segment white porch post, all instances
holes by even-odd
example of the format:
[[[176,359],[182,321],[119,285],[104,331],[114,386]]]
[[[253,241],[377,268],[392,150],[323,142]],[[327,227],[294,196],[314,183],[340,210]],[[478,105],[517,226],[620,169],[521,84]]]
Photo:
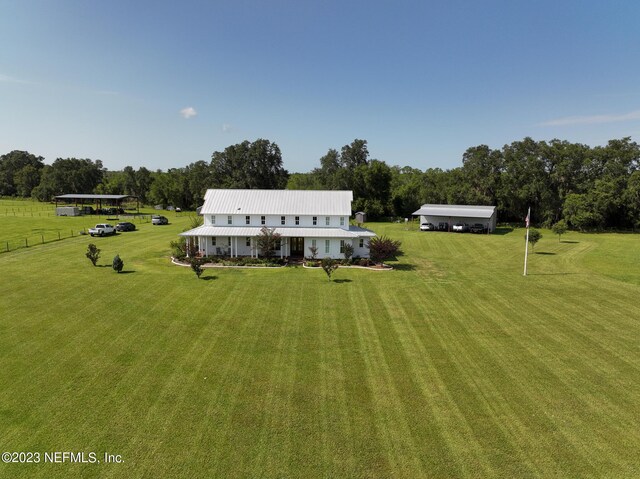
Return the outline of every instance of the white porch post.
[[[234,237],[234,245],[235,257],[238,257],[238,252],[237,254],[238,248],[238,236]]]

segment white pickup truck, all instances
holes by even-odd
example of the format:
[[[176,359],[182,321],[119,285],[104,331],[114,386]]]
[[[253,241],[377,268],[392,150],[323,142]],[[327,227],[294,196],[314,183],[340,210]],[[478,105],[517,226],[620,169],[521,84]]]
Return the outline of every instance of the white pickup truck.
[[[88,232],[92,237],[97,235],[98,236],[103,236],[115,234],[116,232],[115,228],[109,224],[96,224],[94,228],[89,228]]]

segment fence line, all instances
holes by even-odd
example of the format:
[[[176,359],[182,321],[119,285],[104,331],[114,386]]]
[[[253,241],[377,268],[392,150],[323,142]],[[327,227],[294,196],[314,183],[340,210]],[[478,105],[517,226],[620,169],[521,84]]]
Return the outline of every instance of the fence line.
[[[68,235],[61,230],[50,233],[39,233],[27,235],[22,235],[7,239],[0,239],[0,253],[4,253],[21,249],[54,242],[79,236],[87,235],[87,229],[82,227],[82,230],[75,232],[72,228]],[[139,224],[150,222],[152,215],[147,214],[135,215],[126,215],[121,215],[119,220],[130,221]],[[107,222],[98,215],[94,215],[93,218],[98,222]],[[85,220],[93,216],[84,216]]]
[[[20,249],[32,247],[38,245],[42,245],[75,237],[85,235],[87,231],[83,230],[76,232],[70,230],[68,235],[60,231],[50,234],[35,234],[18,237],[6,240],[4,239],[0,241],[0,253],[4,253]]]

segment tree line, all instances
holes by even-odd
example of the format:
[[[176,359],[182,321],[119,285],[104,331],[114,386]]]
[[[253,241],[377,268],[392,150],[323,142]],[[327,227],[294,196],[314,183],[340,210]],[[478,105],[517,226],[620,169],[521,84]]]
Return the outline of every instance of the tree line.
[[[243,142],[213,153],[210,161],[201,160],[183,167],[152,171],[144,167],[136,169],[128,166],[118,171],[105,170],[100,160],[61,158],[46,166],[43,158],[24,151],[13,151],[0,157],[0,195],[30,197],[46,202],[59,193],[80,193],[131,194],[139,197],[143,203],[195,208],[201,204],[206,188],[318,189],[345,189],[354,191],[353,211],[364,210],[370,218],[407,217],[424,203],[443,204],[497,205],[499,221],[521,221],[530,206],[533,222],[548,227],[562,219],[576,229],[640,228],[640,147],[629,138],[611,140],[604,146],[591,146],[559,140],[536,141],[528,137],[496,149],[483,145],[471,147],[463,154],[461,166],[447,170],[436,168],[419,169],[410,167],[390,166],[384,161],[370,158],[366,140],[356,139],[339,150],[331,148],[319,160],[319,166],[306,173],[289,173],[284,169],[281,152],[277,144],[264,139]]]

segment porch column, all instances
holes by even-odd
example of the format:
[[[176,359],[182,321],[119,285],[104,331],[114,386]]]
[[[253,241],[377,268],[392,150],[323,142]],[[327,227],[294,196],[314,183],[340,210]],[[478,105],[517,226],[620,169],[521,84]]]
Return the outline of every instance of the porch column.
[[[237,254],[238,248],[238,236],[234,237],[234,243],[235,257],[238,257],[238,252]]]

